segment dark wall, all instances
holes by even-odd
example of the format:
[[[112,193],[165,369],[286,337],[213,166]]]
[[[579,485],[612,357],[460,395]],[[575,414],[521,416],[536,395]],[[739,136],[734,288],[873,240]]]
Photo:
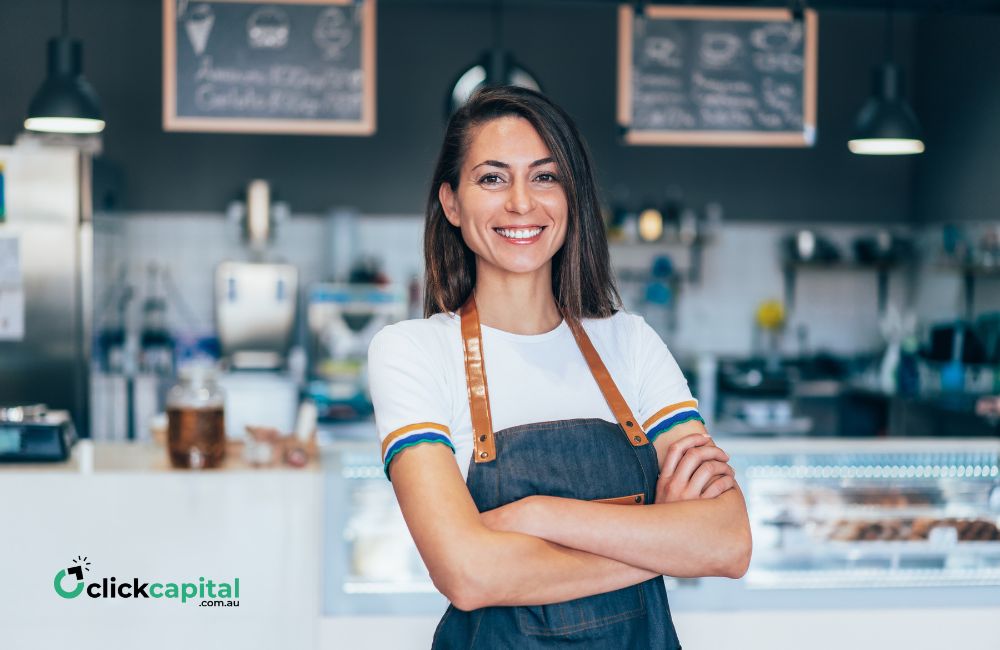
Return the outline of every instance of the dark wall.
[[[940,16],[920,22],[917,32],[921,47],[916,54],[921,77],[918,99],[919,118],[925,131],[926,151],[917,164],[914,189],[916,218],[920,221],[1000,220],[1000,38],[1000,16],[990,15],[971,20],[961,16]]]
[[[380,3],[378,7],[378,133],[369,138],[164,133],[161,129],[161,6],[159,0],[74,0],[71,4],[71,31],[84,40],[85,73],[98,91],[106,112],[105,155],[123,168],[126,188],[119,207],[131,210],[221,210],[250,177],[268,177],[295,211],[320,212],[334,205],[355,205],[371,213],[422,212],[429,176],[443,130],[442,108],[448,83],[483,51],[491,37],[489,3]],[[833,220],[901,222],[912,218],[913,159],[853,157],[845,146],[854,115],[869,92],[870,67],[882,56],[882,20],[877,14],[821,12],[820,29],[818,143],[812,149],[771,149],[626,147],[619,143],[615,120],[616,7],[612,4],[560,2],[554,5],[518,3],[508,7],[503,30],[518,59],[535,72],[549,94],[575,116],[592,149],[604,188],[629,187],[633,196],[659,200],[669,185],[680,186],[690,202],[721,201],[729,219]],[[58,1],[20,2],[0,1],[0,143],[13,141],[31,96],[44,77],[44,41],[58,29]],[[913,20],[898,20],[898,51],[905,66],[912,61]]]

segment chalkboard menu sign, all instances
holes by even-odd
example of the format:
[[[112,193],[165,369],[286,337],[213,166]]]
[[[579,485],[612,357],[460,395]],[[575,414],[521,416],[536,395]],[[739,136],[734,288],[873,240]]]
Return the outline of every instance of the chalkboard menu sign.
[[[236,0],[163,0],[164,15],[163,34],[164,130],[187,131],[369,135],[375,132],[375,0],[272,0],[266,3]]]
[[[630,144],[704,145],[731,146],[811,146],[815,140],[816,109],[817,17],[811,9],[796,18],[786,9],[681,7],[645,5],[638,15],[631,5],[622,5],[619,14],[619,40],[618,121],[625,129],[625,141]]]

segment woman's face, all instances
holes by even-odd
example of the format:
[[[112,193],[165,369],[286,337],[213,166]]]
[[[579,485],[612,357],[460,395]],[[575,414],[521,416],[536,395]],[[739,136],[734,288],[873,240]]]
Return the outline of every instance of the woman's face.
[[[474,130],[460,173],[458,186],[454,191],[447,182],[439,187],[439,196],[448,221],[461,229],[464,241],[477,256],[477,273],[496,271],[521,274],[542,270],[550,273],[552,257],[564,243],[568,217],[567,199],[561,182],[563,170],[558,169],[548,149],[532,125],[522,117],[507,116],[491,120]]]

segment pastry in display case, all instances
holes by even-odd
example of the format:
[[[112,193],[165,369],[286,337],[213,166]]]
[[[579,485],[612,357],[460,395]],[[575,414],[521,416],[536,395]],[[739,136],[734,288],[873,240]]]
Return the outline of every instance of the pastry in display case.
[[[943,439],[831,440],[778,440],[728,447],[747,499],[754,537],[754,559],[745,580],[748,588],[881,587],[1000,585],[1000,479],[998,465],[1000,446],[996,441],[960,441]]]

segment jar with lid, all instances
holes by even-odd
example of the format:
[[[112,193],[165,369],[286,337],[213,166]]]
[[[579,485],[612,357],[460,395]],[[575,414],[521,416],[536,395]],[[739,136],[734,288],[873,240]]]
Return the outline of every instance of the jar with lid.
[[[223,462],[225,455],[225,432],[224,395],[216,380],[215,368],[209,365],[194,364],[180,368],[178,383],[169,390],[166,401],[168,453],[172,467],[197,469],[218,467]]]

